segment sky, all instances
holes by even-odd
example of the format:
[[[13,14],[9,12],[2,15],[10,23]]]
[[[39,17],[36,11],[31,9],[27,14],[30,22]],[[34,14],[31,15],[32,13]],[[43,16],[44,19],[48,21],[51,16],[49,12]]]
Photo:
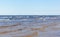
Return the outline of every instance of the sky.
[[[0,0],[0,15],[60,15],[60,0]]]

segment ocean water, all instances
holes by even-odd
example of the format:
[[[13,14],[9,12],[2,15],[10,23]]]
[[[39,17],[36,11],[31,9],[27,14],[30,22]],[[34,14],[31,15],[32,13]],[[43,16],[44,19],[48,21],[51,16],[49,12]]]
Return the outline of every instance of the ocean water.
[[[60,16],[56,15],[52,16],[53,15],[40,15],[42,16],[38,15],[4,15],[6,16],[2,15],[0,17],[0,37],[60,37]]]

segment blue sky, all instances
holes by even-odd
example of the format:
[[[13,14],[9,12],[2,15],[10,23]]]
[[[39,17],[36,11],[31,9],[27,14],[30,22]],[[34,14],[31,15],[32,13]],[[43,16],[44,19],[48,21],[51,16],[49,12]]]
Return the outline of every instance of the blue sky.
[[[60,0],[0,0],[0,15],[60,15]]]

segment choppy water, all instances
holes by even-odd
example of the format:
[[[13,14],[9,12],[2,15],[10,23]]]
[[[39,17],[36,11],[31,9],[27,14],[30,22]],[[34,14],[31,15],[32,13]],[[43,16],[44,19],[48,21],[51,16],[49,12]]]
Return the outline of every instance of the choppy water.
[[[60,37],[60,16],[30,16],[26,15],[28,16],[14,16],[12,19],[12,16],[0,16],[0,37]]]

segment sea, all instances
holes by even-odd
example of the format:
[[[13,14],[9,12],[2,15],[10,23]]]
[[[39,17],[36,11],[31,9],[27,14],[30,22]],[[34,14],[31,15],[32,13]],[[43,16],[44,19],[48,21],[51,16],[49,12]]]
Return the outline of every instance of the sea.
[[[60,15],[0,15],[0,37],[60,37]]]

